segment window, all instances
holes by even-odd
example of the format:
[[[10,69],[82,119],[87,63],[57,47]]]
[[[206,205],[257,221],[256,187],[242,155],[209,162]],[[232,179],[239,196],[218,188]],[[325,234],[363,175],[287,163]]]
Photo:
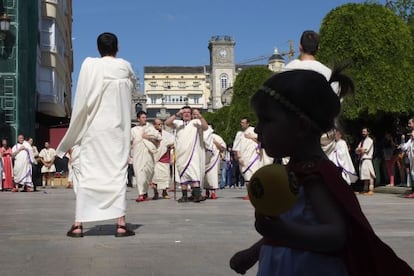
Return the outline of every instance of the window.
[[[55,25],[53,20],[49,19],[42,19],[41,39],[41,47],[43,50],[50,51],[56,51],[55,46],[54,48],[55,34]]]
[[[228,86],[228,76],[226,74],[222,74],[220,77],[221,87],[222,89],[226,89]]]
[[[165,104],[178,104],[182,105],[183,104],[187,104],[188,98],[186,96],[178,95],[167,95],[169,96],[165,96]]]
[[[156,104],[156,97],[155,96],[151,96],[150,98],[151,100],[151,104]]]
[[[193,83],[193,87],[196,88],[200,86],[200,82],[198,81],[194,81]]]
[[[169,81],[164,81],[164,88],[166,89],[170,89],[171,87],[171,82]]]
[[[60,30],[57,28],[56,27],[55,37],[56,41],[55,42],[57,52],[59,56],[63,59],[64,59],[65,51],[65,43],[64,38],[61,34]]]
[[[179,81],[178,83],[178,87],[181,88],[186,88],[186,82],[184,81]]]
[[[198,96],[194,96],[193,101],[194,104],[199,104],[199,97]]]
[[[157,87],[157,82],[155,81],[151,81],[150,84],[151,87]]]

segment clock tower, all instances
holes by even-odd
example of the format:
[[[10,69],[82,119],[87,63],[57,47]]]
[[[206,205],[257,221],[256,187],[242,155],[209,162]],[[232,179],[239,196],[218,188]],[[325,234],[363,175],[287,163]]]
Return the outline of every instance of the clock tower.
[[[210,99],[212,108],[213,110],[217,110],[223,106],[222,99],[223,92],[234,85],[235,74],[234,51],[235,42],[233,38],[229,36],[213,36],[209,41],[208,47],[210,52],[210,63],[211,71],[210,75],[211,89],[211,95]]]

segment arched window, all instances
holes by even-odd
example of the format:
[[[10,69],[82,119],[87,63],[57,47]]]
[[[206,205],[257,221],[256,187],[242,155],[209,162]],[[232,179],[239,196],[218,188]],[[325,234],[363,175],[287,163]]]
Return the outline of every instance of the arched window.
[[[224,89],[226,89],[228,86],[228,78],[227,74],[222,74],[220,77],[221,88]]]

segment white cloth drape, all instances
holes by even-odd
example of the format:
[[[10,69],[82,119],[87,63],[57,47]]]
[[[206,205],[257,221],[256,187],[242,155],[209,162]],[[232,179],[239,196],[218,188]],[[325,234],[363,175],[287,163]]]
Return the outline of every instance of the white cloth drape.
[[[70,125],[66,134],[56,150],[58,156],[63,157],[65,153],[75,145],[80,146],[78,155],[79,173],[76,200],[76,221],[82,222],[103,220],[121,217],[125,215],[126,202],[127,164],[130,147],[130,123],[131,96],[133,89],[133,72],[129,63],[125,60],[111,57],[86,58],[81,67]]]

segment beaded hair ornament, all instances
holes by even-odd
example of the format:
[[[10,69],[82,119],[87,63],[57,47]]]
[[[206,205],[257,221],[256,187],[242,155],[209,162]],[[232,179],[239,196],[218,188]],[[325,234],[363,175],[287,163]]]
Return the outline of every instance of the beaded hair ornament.
[[[259,90],[263,91],[264,92],[273,98],[280,103],[285,107],[294,113],[301,118],[309,122],[312,127],[318,130],[320,130],[320,128],[318,124],[301,110],[301,109],[290,101],[285,97],[279,93],[278,93],[274,90],[268,87],[264,86],[262,86]]]

